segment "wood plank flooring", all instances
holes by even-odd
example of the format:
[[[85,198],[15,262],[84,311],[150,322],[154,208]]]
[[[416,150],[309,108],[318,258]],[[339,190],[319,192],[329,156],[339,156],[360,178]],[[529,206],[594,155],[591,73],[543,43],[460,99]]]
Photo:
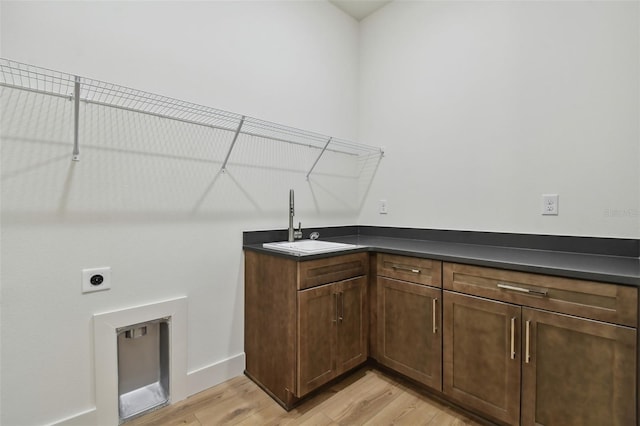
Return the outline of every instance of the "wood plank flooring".
[[[341,381],[319,393],[290,412],[285,411],[254,383],[245,376],[240,376],[177,403],[128,422],[126,426],[174,426],[178,425],[197,426],[222,425],[369,425],[412,425],[447,426],[482,425],[449,407],[430,399],[402,381],[390,377],[378,370],[365,368],[357,371]]]

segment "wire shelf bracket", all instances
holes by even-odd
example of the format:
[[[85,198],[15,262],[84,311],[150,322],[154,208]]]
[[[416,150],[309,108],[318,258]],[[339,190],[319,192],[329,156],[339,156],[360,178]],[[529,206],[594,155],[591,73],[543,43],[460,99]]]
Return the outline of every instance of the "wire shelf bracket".
[[[79,121],[80,99],[80,77],[76,76],[74,78],[74,137],[74,144],[72,156],[72,161],[76,161],[76,162],[80,160],[79,153]]]
[[[57,96],[73,101],[73,144],[72,161],[80,161],[79,151],[80,103],[109,107],[229,132],[233,137],[220,171],[225,172],[231,155],[240,135],[271,140],[319,150],[319,154],[306,176],[307,180],[321,158],[327,151],[356,157],[377,155],[384,156],[384,151],[380,148],[324,135],[201,105],[106,82],[0,58],[0,86],[45,95]]]
[[[238,126],[236,130],[232,141],[225,158],[220,170],[223,173],[227,172],[226,171],[226,166],[230,156],[233,150],[243,125],[246,118],[247,117],[243,116],[242,117]]]
[[[322,150],[316,159],[308,173],[306,175],[306,180],[308,181],[310,175],[320,159],[327,149],[333,138],[334,137],[330,137],[327,141]]]

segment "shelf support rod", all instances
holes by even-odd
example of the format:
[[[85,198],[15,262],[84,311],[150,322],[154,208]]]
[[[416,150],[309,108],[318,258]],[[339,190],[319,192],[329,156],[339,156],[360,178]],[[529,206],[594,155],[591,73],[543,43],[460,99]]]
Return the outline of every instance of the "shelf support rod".
[[[72,156],[72,161],[79,161],[79,120],[80,98],[80,77],[75,75],[74,90],[74,146]]]
[[[308,173],[306,175],[306,180],[309,180],[309,177],[315,167],[322,156],[326,150],[331,141],[332,141],[333,137],[330,137],[323,148],[319,155],[316,159]]]
[[[243,115],[238,126],[236,130],[231,144],[227,153],[224,161],[222,165],[221,170],[223,173],[226,171],[226,166],[228,161],[236,142],[241,130],[244,123],[246,117],[244,116]]]

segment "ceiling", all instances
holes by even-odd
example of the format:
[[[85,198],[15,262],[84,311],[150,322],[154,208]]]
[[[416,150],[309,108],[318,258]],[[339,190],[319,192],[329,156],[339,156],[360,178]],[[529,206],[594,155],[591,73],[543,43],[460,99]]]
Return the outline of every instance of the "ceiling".
[[[393,0],[329,0],[329,2],[333,4],[354,18],[359,21],[363,19],[382,7],[391,2]]]

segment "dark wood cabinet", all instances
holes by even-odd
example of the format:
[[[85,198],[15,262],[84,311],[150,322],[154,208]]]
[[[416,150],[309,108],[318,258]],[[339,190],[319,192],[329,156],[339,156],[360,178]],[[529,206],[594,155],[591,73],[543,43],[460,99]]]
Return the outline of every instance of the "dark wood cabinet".
[[[441,317],[441,289],[377,276],[377,312],[378,324],[377,361],[438,391],[442,390],[441,371],[442,362]]]
[[[520,416],[520,369],[521,363],[520,338],[521,308],[515,305],[444,291],[444,326],[443,345],[444,349],[443,390],[445,394],[466,406],[509,424],[518,424]]]
[[[367,337],[368,327],[367,292],[368,253],[337,255],[333,257],[306,261],[252,251],[245,251],[245,334],[246,374],[256,382],[285,408],[291,409],[299,399],[311,391],[341,374],[365,362],[368,355]]]
[[[245,252],[245,336],[246,374],[288,410],[317,387],[366,362],[369,353],[380,364],[425,385],[451,401],[499,424],[531,426],[611,425],[616,426],[638,425],[638,289],[634,287],[453,263],[385,253],[352,253],[312,260],[296,259],[249,250]],[[368,276],[375,276],[369,286]]]
[[[297,396],[302,396],[350,369],[366,361],[367,356],[366,335],[366,290],[367,284],[365,276],[300,291],[298,295],[298,322],[299,326],[298,351],[298,373]]]
[[[632,328],[523,307],[523,335],[525,340],[523,348],[522,389],[522,425],[597,425],[623,426],[636,424],[636,330]]]
[[[444,345],[443,392],[467,407],[507,424],[529,426],[576,425],[637,425],[637,289],[623,286],[454,264],[444,264]],[[463,294],[449,290],[465,291],[476,295]]]

